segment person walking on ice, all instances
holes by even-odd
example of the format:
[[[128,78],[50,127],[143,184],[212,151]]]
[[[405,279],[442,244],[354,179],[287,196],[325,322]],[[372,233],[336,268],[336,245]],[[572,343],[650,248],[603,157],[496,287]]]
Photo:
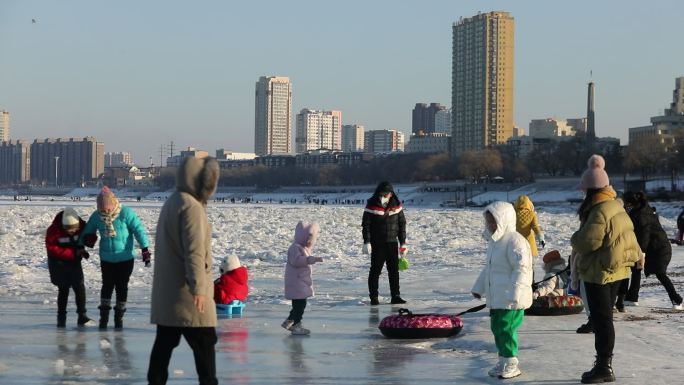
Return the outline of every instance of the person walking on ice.
[[[97,197],[97,211],[90,216],[83,232],[83,238],[99,232],[100,236],[99,249],[102,280],[99,328],[106,329],[108,325],[112,294],[116,289],[116,301],[114,319],[116,329],[121,329],[123,325],[123,316],[126,311],[129,280],[134,266],[134,239],[138,242],[141,249],[142,259],[146,266],[150,265],[151,254],[145,228],[136,213],[130,208],[122,205],[111,190],[105,185]]]
[[[521,371],[518,365],[518,339],[517,330],[522,325],[525,309],[532,305],[532,258],[529,245],[526,239],[516,231],[516,216],[514,208],[510,203],[498,201],[487,206],[484,211],[485,223],[484,237],[488,242],[486,254],[485,267],[479,275],[471,291],[473,296],[478,299],[484,297],[490,310],[491,327],[498,352],[499,360],[495,367],[488,371],[489,376],[505,379],[519,376]]]
[[[284,279],[284,289],[286,299],[292,300],[292,308],[288,317],[281,326],[295,335],[309,335],[311,331],[303,327],[301,322],[307,303],[307,298],[312,297],[314,294],[311,265],[323,261],[323,257],[316,257],[312,256],[312,249],[315,243],[320,229],[318,223],[308,223],[300,221],[296,226],[294,240],[288,250]]]

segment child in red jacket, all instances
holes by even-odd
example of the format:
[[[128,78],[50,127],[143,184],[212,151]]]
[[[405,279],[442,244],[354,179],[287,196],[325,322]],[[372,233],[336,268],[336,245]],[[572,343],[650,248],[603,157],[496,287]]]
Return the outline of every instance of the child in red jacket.
[[[236,255],[230,255],[222,261],[220,268],[221,275],[214,283],[214,290],[215,294],[214,299],[217,304],[229,304],[234,300],[245,302],[248,292],[248,275],[246,267],[241,266],[239,259]]]
[[[51,282],[58,287],[58,306],[57,327],[65,327],[66,321],[66,308],[70,289],[74,289],[78,316],[78,326],[90,325],[91,319],[87,317],[85,304],[86,300],[83,272],[81,262],[83,258],[87,259],[89,255],[83,246],[79,246],[79,237],[84,227],[85,223],[72,208],[67,208],[57,214],[47,231],[45,241],[48,259],[48,265]],[[94,245],[98,237],[94,235],[85,238],[85,243]]]

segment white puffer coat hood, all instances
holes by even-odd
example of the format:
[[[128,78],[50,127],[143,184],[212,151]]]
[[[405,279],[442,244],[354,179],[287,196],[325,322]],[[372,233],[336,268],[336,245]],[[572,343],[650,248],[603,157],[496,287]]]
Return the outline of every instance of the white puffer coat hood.
[[[509,202],[494,202],[485,208],[484,213],[488,212],[492,214],[497,224],[497,229],[493,234],[485,228],[484,234],[488,242],[485,266],[474,285],[472,291],[486,298],[488,306],[492,309],[525,309],[531,306],[532,302],[532,289],[531,291],[533,263],[529,244],[522,235],[516,232],[516,217],[514,208]]]

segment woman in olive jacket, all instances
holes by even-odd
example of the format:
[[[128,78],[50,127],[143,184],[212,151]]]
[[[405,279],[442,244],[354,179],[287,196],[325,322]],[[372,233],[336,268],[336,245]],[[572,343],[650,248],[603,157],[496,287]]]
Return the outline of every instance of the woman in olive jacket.
[[[588,169],[584,172],[579,187],[587,194],[578,211],[581,227],[571,236],[571,244],[575,254],[572,271],[583,281],[587,296],[595,338],[596,361],[594,367],[582,375],[582,383],[613,382],[615,378],[612,368],[612,358],[615,339],[612,309],[616,299],[621,280],[630,276],[630,267],[636,263],[641,254],[632,223],[621,202],[615,199],[617,194],[609,184],[608,176],[604,169],[605,161],[601,156],[593,155],[589,160]]]

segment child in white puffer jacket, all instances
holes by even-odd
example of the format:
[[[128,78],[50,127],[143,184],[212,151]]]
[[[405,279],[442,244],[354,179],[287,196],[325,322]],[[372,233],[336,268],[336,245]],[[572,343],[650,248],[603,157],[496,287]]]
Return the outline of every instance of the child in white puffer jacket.
[[[533,263],[529,244],[525,238],[516,231],[516,215],[513,207],[510,203],[498,201],[485,207],[485,237],[488,241],[486,264],[471,290],[474,297],[478,298],[485,297],[490,311],[491,329],[494,335],[499,357],[499,363],[487,373],[492,377],[511,378],[521,375],[517,357],[518,352],[517,329],[522,325],[525,309],[532,305],[532,277]]]

